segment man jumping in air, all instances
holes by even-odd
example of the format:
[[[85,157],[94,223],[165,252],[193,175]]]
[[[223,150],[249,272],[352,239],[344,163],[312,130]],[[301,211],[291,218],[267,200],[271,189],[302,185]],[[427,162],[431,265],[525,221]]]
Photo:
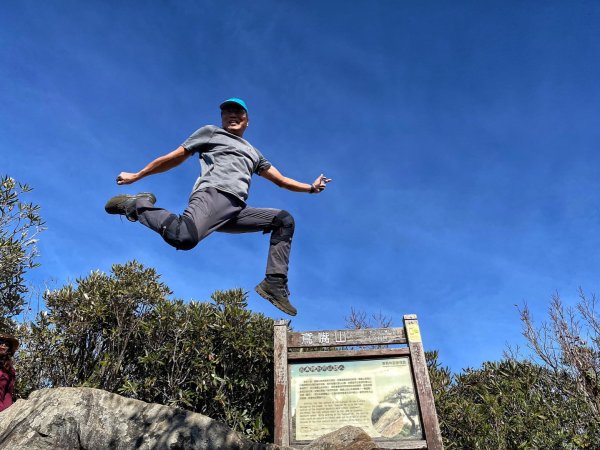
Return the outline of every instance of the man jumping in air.
[[[242,137],[249,123],[247,105],[240,98],[231,98],[220,104],[222,127],[207,125],[197,130],[177,149],[154,160],[137,173],[121,172],[116,179],[118,185],[134,183],[146,176],[167,171],[179,165],[194,153],[198,153],[201,167],[201,174],[194,185],[188,206],[180,216],[154,206],[156,199],[152,193],[140,193],[136,195],[119,195],[112,198],[105,204],[105,210],[110,214],[124,215],[130,220],[139,222],[160,234],[167,243],[180,250],[189,250],[214,231],[230,233],[258,232],[271,233],[265,279],[256,286],[256,292],[282,311],[293,316],[298,312],[290,302],[287,282],[288,266],[294,227],[294,218],[285,210],[266,208],[254,208],[246,205],[252,174],[256,173],[281,187],[296,192],[321,193],[331,180],[321,175],[311,184],[302,183],[284,176],[254,147]]]

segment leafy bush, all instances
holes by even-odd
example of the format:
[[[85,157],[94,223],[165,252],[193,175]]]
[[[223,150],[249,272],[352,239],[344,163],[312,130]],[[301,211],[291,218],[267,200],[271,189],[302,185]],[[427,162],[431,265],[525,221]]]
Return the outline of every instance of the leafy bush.
[[[145,343],[138,367],[139,371],[128,378],[120,391],[124,394],[159,403],[180,405],[225,422],[231,427],[258,440],[264,439],[267,435],[266,422],[272,426],[273,384],[273,323],[271,319],[247,310],[247,296],[241,289],[213,293],[211,297],[213,303],[183,302],[162,302],[143,325]]]
[[[435,400],[446,449],[564,449],[597,448],[599,427],[587,405],[576,397],[563,395],[557,387],[555,378],[546,368],[527,361],[504,360],[499,362],[487,362],[478,370],[468,369],[452,378],[438,372],[440,367],[430,368]],[[565,375],[560,384],[574,386],[574,380]]]
[[[170,289],[160,281],[157,272],[134,261],[123,265],[114,265],[110,274],[95,272],[55,291],[47,291],[44,295],[48,310],[40,313],[34,322],[21,328],[24,346],[18,355],[18,395],[25,397],[33,390],[44,387],[77,386],[95,387],[145,401],[183,407],[219,420],[257,440],[265,439],[272,421],[272,392],[273,324],[271,319],[247,310],[247,295],[240,289],[213,293],[211,303],[189,302],[169,299]]]
[[[38,265],[35,260],[37,256],[36,235],[43,230],[43,222],[39,214],[39,206],[22,201],[22,196],[32,190],[27,184],[22,184],[7,176],[3,176],[0,180],[0,330],[10,332],[14,331],[15,324],[12,318],[21,313],[26,300],[24,296],[28,291],[24,278],[25,273]]]

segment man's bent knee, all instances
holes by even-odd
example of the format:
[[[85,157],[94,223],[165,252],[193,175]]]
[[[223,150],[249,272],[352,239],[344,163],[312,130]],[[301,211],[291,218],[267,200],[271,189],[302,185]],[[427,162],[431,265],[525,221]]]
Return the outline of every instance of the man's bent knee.
[[[161,227],[161,235],[166,242],[179,250],[190,250],[198,244],[199,240],[197,230],[193,220],[185,216],[177,216],[173,214],[167,218]]]
[[[282,209],[274,218],[271,225],[272,232],[270,241],[272,245],[282,241],[289,242],[291,241],[294,233],[295,227],[295,223],[293,218],[290,213]]]

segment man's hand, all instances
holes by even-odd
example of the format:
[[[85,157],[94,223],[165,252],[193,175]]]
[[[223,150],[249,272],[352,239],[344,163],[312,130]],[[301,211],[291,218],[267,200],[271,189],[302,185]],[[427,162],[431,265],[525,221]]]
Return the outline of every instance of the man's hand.
[[[116,181],[118,185],[129,184],[133,183],[139,179],[138,175],[135,173],[122,172],[117,176]]]
[[[326,187],[327,183],[331,182],[332,180],[326,177],[322,174],[312,183],[311,188],[311,193],[319,193],[323,191]]]

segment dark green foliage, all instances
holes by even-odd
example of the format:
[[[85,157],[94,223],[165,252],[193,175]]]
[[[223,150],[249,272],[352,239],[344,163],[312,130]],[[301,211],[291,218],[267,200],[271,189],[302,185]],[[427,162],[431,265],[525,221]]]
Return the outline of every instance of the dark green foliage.
[[[271,319],[247,310],[247,296],[241,289],[222,292],[216,292],[211,296],[213,303],[183,302],[162,302],[144,324],[145,344],[138,368],[139,372],[129,377],[121,389],[122,393],[146,400],[164,404],[176,404],[225,422],[231,427],[258,440],[266,438],[267,429],[264,422],[272,422],[273,354],[273,323]]]
[[[158,273],[135,262],[113,266],[111,274],[96,272],[58,290],[44,293],[48,311],[40,314],[22,336],[27,345],[18,355],[19,382],[18,390],[21,397],[40,387],[77,386],[91,386],[146,401],[182,407],[204,414],[221,421],[257,440],[264,439],[268,433],[266,424],[272,420],[272,365],[273,351],[272,320],[247,310],[246,294],[239,289],[212,294],[212,303],[173,301],[167,298],[172,293],[167,286],[160,282]]]
[[[84,278],[76,279],[76,285],[70,284],[54,291],[46,291],[44,297],[48,310],[41,313],[31,327],[27,342],[29,351],[21,351],[19,357],[25,371],[31,366],[32,372],[28,378],[32,389],[44,386],[91,386],[114,392],[121,384],[123,379],[133,370],[142,345],[141,323],[155,307],[171,293],[167,287],[158,281],[158,276],[153,269],[146,269],[138,263],[133,262],[123,265],[114,265],[111,276],[97,271]]]
[[[29,203],[25,203],[22,199],[23,195],[31,191],[29,186],[22,184],[7,176],[3,176],[0,180],[0,330],[4,331],[13,332],[15,324],[12,318],[21,313],[26,301],[24,297],[28,291],[24,278],[25,273],[38,265],[35,261],[37,255],[36,236],[43,228],[43,222],[39,215],[39,206]]]
[[[527,361],[507,360],[485,363],[481,369],[468,369],[451,379],[446,369],[440,369],[434,357],[430,369],[437,409],[446,449],[562,449],[597,448],[600,429],[598,421],[580,398],[563,395],[557,387],[555,379],[547,369]],[[574,381],[565,374],[562,384],[574,386]]]

